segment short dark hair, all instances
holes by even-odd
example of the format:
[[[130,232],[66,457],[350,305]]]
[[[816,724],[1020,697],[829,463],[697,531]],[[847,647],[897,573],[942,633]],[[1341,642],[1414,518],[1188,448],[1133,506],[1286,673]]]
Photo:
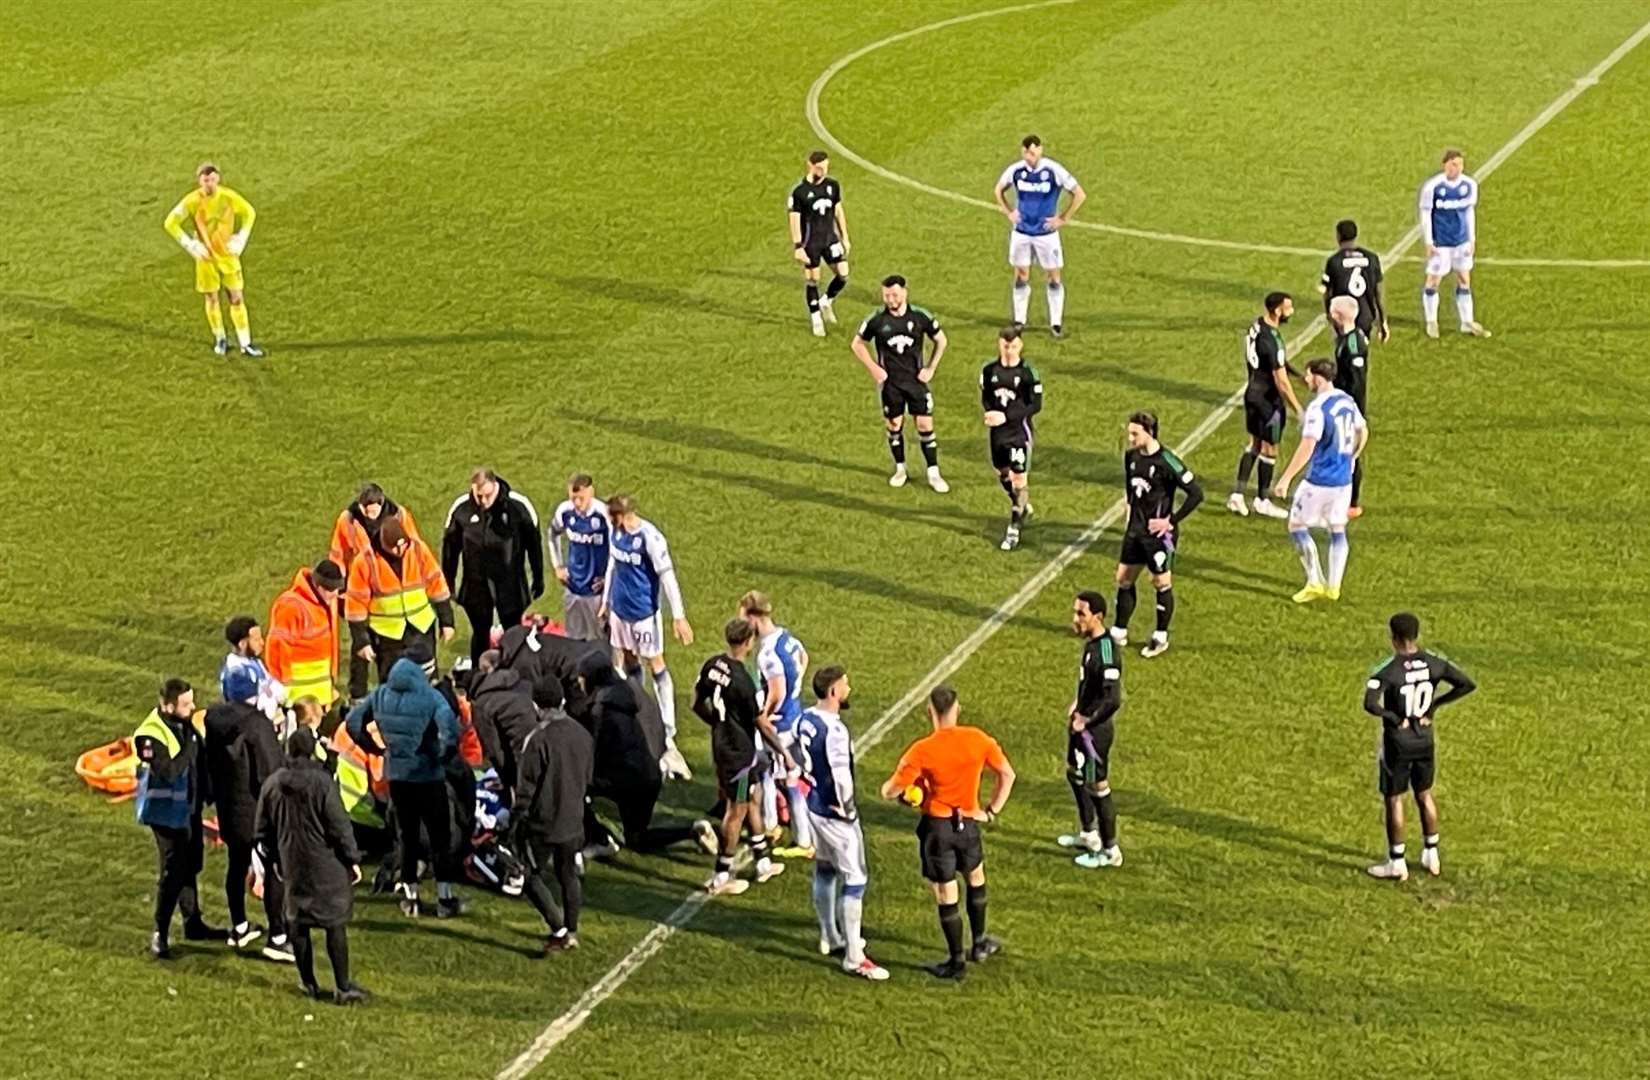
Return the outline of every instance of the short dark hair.
[[[1264,308],[1269,312],[1276,312],[1284,302],[1293,299],[1292,295],[1281,290],[1268,292],[1263,299]]]
[[[224,627],[224,635],[227,642],[233,646],[239,645],[259,623],[254,616],[241,614],[230,618]]]
[[[828,160],[829,156],[828,152],[823,149],[816,149],[809,154],[807,159],[810,164],[819,164]]]
[[[1086,604],[1090,611],[1096,614],[1105,615],[1107,610],[1106,600],[1101,593],[1091,590],[1085,590],[1078,593],[1075,599]]]
[[[1358,227],[1355,221],[1351,219],[1344,219],[1336,223],[1336,234],[1338,242],[1347,243],[1356,239],[1358,235]]]
[[[815,671],[812,680],[812,688],[816,698],[823,699],[828,696],[832,688],[847,675],[845,669],[839,665],[829,665]]]
[[[569,491],[578,491],[593,487],[594,480],[592,476],[587,473],[579,472],[572,475],[568,482],[568,487]]]
[[[385,552],[391,552],[402,542],[410,539],[399,517],[389,517],[380,527],[378,531],[379,549]]]
[[[615,518],[627,514],[636,512],[637,506],[637,501],[635,497],[628,494],[614,494],[607,501],[607,505],[610,516]]]
[[[741,617],[736,617],[729,620],[724,627],[724,639],[730,648],[737,648],[751,641],[756,635],[756,628],[748,619]]]
[[[1017,324],[1011,324],[999,332],[999,339],[1006,342],[1020,339],[1023,336],[1021,327]]]
[[[1389,620],[1389,630],[1393,641],[1415,642],[1419,639],[1420,631],[1420,622],[1417,616],[1408,612],[1400,612],[1393,615]]]
[[[196,171],[197,178],[201,177],[209,173],[218,174],[220,171],[217,165],[211,161],[201,162]]]
[[[1463,159],[1464,155],[1463,151],[1455,147],[1448,147],[1444,152],[1441,160],[1444,164],[1453,159]]]
[[[1022,149],[1028,149],[1035,146],[1039,148],[1042,144],[1041,138],[1035,134],[1029,134],[1022,139]]]
[[[882,279],[881,285],[885,288],[897,286],[902,287],[906,287],[907,283],[906,279],[903,275],[897,274],[891,274]]]
[[[1158,420],[1154,413],[1148,410],[1141,410],[1133,413],[1129,416],[1128,423],[1140,426],[1155,438],[1158,434],[1159,426]]]
[[[168,705],[175,705],[183,695],[192,691],[192,685],[187,681],[181,678],[174,677],[166,680],[160,691],[160,697],[163,704]]]
[[[939,716],[945,716],[956,706],[958,699],[958,693],[951,685],[942,683],[935,687],[929,694],[929,704]]]
[[[367,482],[361,488],[357,498],[357,503],[362,506],[383,504],[387,501],[387,497],[383,489],[376,482]]]
[[[285,752],[290,759],[300,760],[313,757],[316,749],[316,739],[314,734],[308,727],[300,726],[285,740]]]
[[[1320,377],[1333,382],[1337,372],[1337,366],[1333,359],[1321,356],[1310,361],[1307,366],[1307,371]]]

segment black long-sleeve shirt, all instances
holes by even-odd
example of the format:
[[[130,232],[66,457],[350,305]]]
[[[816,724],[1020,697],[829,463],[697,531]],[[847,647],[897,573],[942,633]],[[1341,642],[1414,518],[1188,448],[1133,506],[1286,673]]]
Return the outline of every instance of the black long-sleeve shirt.
[[[1120,651],[1108,633],[1102,632],[1099,636],[1086,640],[1083,650],[1077,690],[1075,712],[1083,720],[1085,727],[1097,725],[1111,719],[1122,704],[1121,661]]]

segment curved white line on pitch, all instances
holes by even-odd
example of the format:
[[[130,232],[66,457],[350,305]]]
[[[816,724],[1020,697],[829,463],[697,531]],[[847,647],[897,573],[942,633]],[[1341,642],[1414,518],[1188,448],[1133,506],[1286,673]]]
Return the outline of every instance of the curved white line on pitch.
[[[805,111],[810,127],[833,155],[847,159],[864,170],[896,184],[961,204],[1000,212],[993,202],[941,188],[890,170],[862,156],[835,137],[821,119],[819,101],[828,83],[854,62],[885,47],[948,27],[1010,14],[1073,4],[1079,0],[1041,0],[1034,2],[956,16],[890,35],[854,50],[833,62],[815,79],[806,96]],[[1145,240],[1252,253],[1326,258],[1326,249],[1250,243],[1144,229],[1087,220],[1068,221],[1066,226]],[[1542,267],[1624,268],[1650,267],[1650,259],[1569,260],[1563,259],[1516,259],[1485,257],[1474,260],[1481,264]]]

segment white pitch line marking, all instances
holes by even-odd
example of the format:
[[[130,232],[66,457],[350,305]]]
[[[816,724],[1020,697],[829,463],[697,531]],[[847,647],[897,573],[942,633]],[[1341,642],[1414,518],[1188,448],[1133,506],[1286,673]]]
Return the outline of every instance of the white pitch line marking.
[[[820,114],[819,101],[829,82],[854,62],[880,49],[935,31],[992,17],[1072,4],[1078,0],[1045,0],[958,16],[893,34],[847,53],[829,65],[811,85],[805,101],[805,112],[812,130],[835,156],[845,158],[864,170],[896,184],[957,203],[1000,213],[993,202],[935,186],[896,172],[864,157],[842,142],[826,126]],[[1144,229],[1084,219],[1068,221],[1066,226],[1150,241],[1251,253],[1326,258],[1327,249],[1245,242]],[[1650,268],[1650,259],[1522,259],[1487,256],[1474,259],[1477,264],[1540,267],[1607,269]],[[1598,83],[1598,77],[1590,74],[1574,81],[1570,89],[1533,122],[1538,129],[1584,90]],[[1624,47],[1605,59],[1611,66],[1639,43],[1630,37]],[[1474,172],[1480,178],[1493,171],[1490,162]]]
[[[1121,498],[1092,521],[1089,526],[1036,573],[855,740],[855,754],[864,754],[878,744],[933,688],[957,670],[1006,623],[1087,550],[1127,509]],[[596,1008],[619,989],[704,907],[710,896],[702,890],[695,890],[565,1011],[547,1025],[526,1049],[497,1072],[495,1080],[520,1080],[544,1062],[555,1049],[582,1026]],[[1595,82],[1650,34],[1649,21],[1495,153],[1477,173],[1480,178],[1488,176],[1581,93],[1583,80]],[[1189,432],[1175,449],[1188,456],[1242,403],[1242,386]],[[1313,319],[1286,349],[1297,354],[1322,332],[1327,324],[1321,315]],[[1384,262],[1399,259],[1419,238],[1419,226],[1413,227],[1383,257]],[[949,22],[957,22],[1073,0],[1047,0],[1043,3],[966,16]]]

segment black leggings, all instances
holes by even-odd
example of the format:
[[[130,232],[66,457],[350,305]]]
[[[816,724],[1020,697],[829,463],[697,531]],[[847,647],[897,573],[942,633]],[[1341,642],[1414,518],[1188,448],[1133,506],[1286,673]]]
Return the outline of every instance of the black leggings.
[[[399,879],[401,883],[417,885],[420,858],[424,856],[432,865],[438,883],[456,883],[459,877],[453,864],[447,784],[443,782],[390,781],[389,791],[398,843]],[[422,832],[427,832],[430,850],[425,852]]]
[[[583,903],[582,880],[578,871],[577,857],[582,845],[577,840],[559,844],[528,842],[527,853],[530,871],[524,884],[528,899],[545,920],[551,932],[565,929],[570,933],[577,933],[579,914]],[[549,883],[552,875],[559,886],[560,898],[559,906]]]
[[[228,854],[225,880],[226,900],[231,925],[237,927],[246,921],[246,881],[252,862],[254,844],[250,842],[242,843],[235,840],[225,840]],[[263,879],[263,905],[270,939],[286,934],[284,914],[284,886],[278,875],[270,871],[266,863]]]
[[[351,985],[349,970],[349,953],[346,925],[340,924],[323,928],[325,936],[325,946],[332,969],[336,988],[340,990],[348,989]],[[316,986],[313,946],[310,935],[311,927],[300,923],[294,926],[290,939],[301,984],[306,987]]]
[[[624,846],[639,853],[654,853],[676,843],[693,840],[696,835],[691,824],[653,824],[654,811],[662,788],[662,776],[655,775],[642,779],[630,778],[627,782],[617,785],[599,780],[591,786],[585,809],[586,842],[599,844],[613,837],[597,818],[592,805],[595,798],[606,798],[618,808],[624,834]]]

